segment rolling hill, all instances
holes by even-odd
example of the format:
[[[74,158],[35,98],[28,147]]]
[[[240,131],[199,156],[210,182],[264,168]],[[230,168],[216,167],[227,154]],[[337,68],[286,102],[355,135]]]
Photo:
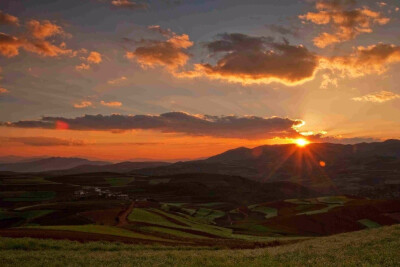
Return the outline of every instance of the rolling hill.
[[[324,143],[315,143],[303,148],[291,144],[285,145],[271,145],[261,146],[251,149],[243,147],[227,151],[221,154],[199,161],[180,162],[167,166],[137,170],[132,172],[145,175],[163,175],[189,173],[214,173],[240,176],[261,182],[290,181],[304,185],[321,192],[332,193],[352,194],[375,197],[400,197],[400,140],[388,140],[383,142],[347,145]]]

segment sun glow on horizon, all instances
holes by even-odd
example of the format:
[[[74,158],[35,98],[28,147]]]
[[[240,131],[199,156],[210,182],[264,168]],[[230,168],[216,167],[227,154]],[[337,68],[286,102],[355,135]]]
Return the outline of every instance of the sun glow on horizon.
[[[307,145],[311,143],[307,140],[303,138],[297,138],[299,139],[295,139],[294,142],[297,146],[301,147],[305,147]]]

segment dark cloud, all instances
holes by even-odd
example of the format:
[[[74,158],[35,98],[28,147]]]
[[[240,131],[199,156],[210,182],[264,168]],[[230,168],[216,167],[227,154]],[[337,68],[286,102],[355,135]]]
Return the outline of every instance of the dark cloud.
[[[299,35],[299,28],[297,27],[293,27],[289,28],[284,26],[273,24],[269,24],[271,25],[267,25],[267,27],[271,32],[276,33],[283,35],[290,35],[296,37],[300,36]]]
[[[0,26],[1,24],[8,25],[13,25],[18,26],[19,24],[19,19],[16,17],[9,14],[3,13],[5,12],[0,11]]]
[[[302,45],[291,45],[285,39],[283,43],[274,42],[271,37],[254,37],[242,34],[235,33],[229,34],[225,33],[218,36],[217,40],[205,44],[208,49],[217,59],[216,65],[206,64],[196,64],[196,73],[188,73],[188,76],[206,76],[211,78],[222,79],[245,83],[261,83],[280,82],[289,85],[294,85],[312,79],[318,67],[318,57]]]
[[[221,52],[235,52],[243,50],[248,51],[256,51],[263,50],[266,43],[272,42],[274,38],[268,37],[254,37],[243,34],[237,33],[233,33],[229,34],[227,33],[217,35],[217,40],[207,43],[206,46],[210,52],[216,53]]]
[[[286,118],[273,117],[267,118],[252,116],[246,116],[242,117],[234,116],[225,116],[193,115],[181,112],[171,112],[158,115],[136,115],[132,116],[124,115],[87,115],[70,119],[61,117],[44,117],[39,120],[13,122],[4,124],[4,126],[26,128],[35,128],[56,129],[60,124],[64,125],[63,129],[80,130],[106,131],[139,129],[146,130],[156,130],[168,133],[182,133],[197,136],[208,136],[230,138],[257,139],[280,137],[284,138],[287,137],[291,138],[300,136],[294,127],[303,125],[303,121]]]
[[[70,140],[57,138],[49,137],[5,137],[7,138],[2,138],[1,137],[0,142],[13,143],[20,143],[25,145],[34,146],[80,146],[85,145],[84,141],[80,140]]]

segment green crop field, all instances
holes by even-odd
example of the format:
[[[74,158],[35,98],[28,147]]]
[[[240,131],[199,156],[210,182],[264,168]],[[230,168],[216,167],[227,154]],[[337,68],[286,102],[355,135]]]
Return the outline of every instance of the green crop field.
[[[72,231],[90,233],[103,234],[119,236],[126,237],[141,239],[145,240],[168,241],[161,238],[150,236],[144,234],[138,233],[125,229],[117,227],[110,226],[96,225],[63,225],[59,226],[31,226],[27,228],[42,229],[58,230],[67,231]]]
[[[90,266],[385,266],[400,266],[400,225],[378,228],[326,237],[321,237],[282,246],[247,250],[235,250],[216,247],[174,247],[157,245],[153,246],[98,242],[81,243],[69,241],[42,240],[27,238],[16,239],[8,238],[0,238],[0,261],[3,266]]]
[[[317,198],[317,200],[323,203],[334,204],[343,204],[349,201],[349,199],[345,196],[329,196],[325,197],[321,197]]]
[[[49,184],[57,184],[53,182],[46,180],[42,177],[29,177],[25,178],[18,178],[6,179],[8,178],[2,179],[0,182],[0,186],[1,184],[10,185],[21,185],[19,186],[28,185],[33,185],[40,184],[38,185]]]
[[[135,208],[132,212],[128,217],[128,221],[134,222],[151,224],[156,227],[150,228],[153,232],[158,228],[158,232],[164,232],[168,231],[172,235],[178,234],[175,236],[181,237],[182,235],[180,232],[187,232],[184,230],[193,230],[199,232],[199,236],[204,236],[200,233],[209,234],[214,236],[218,236],[224,238],[234,238],[232,235],[232,230],[227,228],[217,226],[210,224],[202,218],[201,219],[187,215],[178,215],[163,211],[164,210],[151,209],[147,209]],[[173,232],[168,228],[173,228],[179,232]],[[145,230],[149,228],[140,227],[141,230]]]
[[[133,177],[112,177],[110,178],[105,178],[106,181],[112,186],[116,186],[116,187],[120,186],[124,186],[134,181],[136,179]]]
[[[259,212],[265,214],[265,217],[266,219],[271,218],[277,216],[278,212],[277,209],[264,206],[257,205],[253,205],[248,207],[254,212]]]
[[[135,208],[128,217],[128,220],[132,222],[139,222],[150,223],[158,225],[165,226],[174,227],[179,226],[161,216],[157,214],[156,214],[150,210],[139,208]]]
[[[172,229],[160,227],[148,226],[144,226],[139,228],[141,229],[139,230],[151,233],[162,234],[166,234],[172,236],[186,238],[193,238],[197,239],[208,238],[206,237],[201,235],[197,235],[192,233],[185,232],[183,229],[181,230]]]
[[[30,202],[41,201],[50,200],[54,198],[56,194],[55,192],[49,191],[33,191],[29,192],[20,192],[14,196],[12,197],[6,197],[2,200],[4,201],[11,202]]]
[[[306,215],[310,215],[314,214],[325,213],[332,209],[336,207],[343,206],[340,204],[330,204],[330,205],[322,209],[309,211],[301,213],[298,214],[300,215],[304,214]]]
[[[366,227],[369,228],[377,228],[382,226],[378,223],[368,219],[363,219],[361,220],[357,221]]]

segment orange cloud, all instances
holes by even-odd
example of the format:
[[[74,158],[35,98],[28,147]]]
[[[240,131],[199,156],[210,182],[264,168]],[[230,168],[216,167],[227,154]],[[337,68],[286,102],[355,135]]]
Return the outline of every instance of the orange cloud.
[[[374,11],[366,7],[353,9],[347,7],[354,3],[354,1],[325,1],[317,1],[315,5],[318,12],[309,12],[298,17],[304,21],[309,21],[318,25],[325,25],[330,24],[332,28],[332,33],[324,32],[314,38],[314,45],[321,48],[334,44],[354,39],[354,38],[363,33],[369,33],[373,32],[372,25],[386,25],[390,20],[390,18],[386,17],[379,12]]]
[[[385,2],[377,2],[377,4],[381,7],[387,6],[387,3]]]
[[[36,20],[30,20],[27,24],[27,28],[32,36],[37,39],[45,39],[52,36],[59,35],[65,35],[65,33],[63,29],[59,26],[50,22],[49,20],[45,20],[41,22],[40,22]]]
[[[150,26],[149,29],[158,31],[168,39],[163,41],[153,40],[143,40],[138,42],[139,46],[133,51],[126,52],[126,58],[137,61],[141,66],[143,68],[161,66],[168,68],[170,70],[174,70],[185,65],[189,59],[189,55],[185,50],[193,45],[193,42],[189,40],[189,36],[185,34],[179,35],[169,30],[163,30],[158,26]]]
[[[2,94],[9,93],[9,91],[7,89],[3,88],[0,87],[0,96]]]
[[[323,58],[321,61],[321,68],[324,68],[341,71],[345,75],[352,77],[359,77],[368,74],[381,74],[387,71],[388,65],[391,64],[400,62],[400,47],[393,44],[384,44],[380,43],[380,44],[373,45],[366,47],[361,46],[355,49],[355,50],[351,55],[328,58]]]
[[[85,70],[89,70],[91,67],[90,63],[91,64],[98,64],[102,62],[102,56],[99,52],[93,51],[92,51],[87,58],[83,57],[80,58],[85,61],[89,63],[87,64],[83,62],[79,65],[78,65],[74,68],[79,71]],[[82,50],[83,53],[87,53],[87,50]]]
[[[10,25],[14,25],[18,26],[19,24],[19,19],[16,17],[9,14],[3,13],[5,12],[0,11],[0,26],[1,24]]]
[[[109,107],[121,107],[122,105],[122,103],[117,101],[109,102],[101,101],[101,103],[100,101],[101,105]]]
[[[80,63],[82,64],[76,66],[75,69],[79,71],[84,70],[88,70],[90,69],[90,65],[84,63]]]
[[[91,52],[87,58],[87,60],[89,63],[98,64],[102,62],[102,57],[100,53],[94,51],[92,52]]]
[[[147,4],[143,3],[139,3],[127,0],[112,0],[111,3],[113,6],[122,8],[137,9],[145,9],[149,6]]]
[[[66,44],[62,43],[58,45],[53,44],[53,42],[46,39],[56,35],[61,35],[65,36],[66,34],[62,29],[62,28],[48,21],[40,22],[36,20],[32,20],[27,23],[27,27],[28,33],[20,37],[12,36],[4,33],[0,33],[0,54],[6,57],[13,57],[19,55],[20,48],[22,48],[26,51],[38,54],[38,55],[45,56],[54,57],[62,55],[67,55],[74,56],[75,52],[69,49],[66,49]]]
[[[32,52],[38,54],[42,56],[55,57],[63,55],[67,55],[74,56],[75,53],[70,49],[65,49],[62,43],[60,46],[54,45],[48,41],[42,40],[34,40],[32,41],[26,42],[24,45],[24,49],[27,51]]]
[[[74,107],[79,109],[83,108],[92,107],[93,105],[94,104],[90,101],[82,101],[73,105]]]
[[[222,34],[218,40],[211,42],[206,45],[209,51],[218,58],[216,65],[206,64],[195,64],[195,71],[189,71],[175,74],[179,77],[193,77],[204,76],[213,79],[220,79],[232,82],[240,82],[244,84],[277,82],[289,85],[295,85],[313,79],[318,66],[318,57],[302,45],[290,45],[288,42],[280,43],[273,42],[272,38],[264,37],[253,37],[242,34],[235,33],[231,34]]]
[[[352,98],[352,100],[360,102],[366,102],[383,103],[392,100],[396,99],[400,99],[400,95],[392,92],[386,91],[379,91],[381,92],[377,92],[365,95],[360,97],[356,97]]]
[[[127,77],[123,76],[119,77],[121,78],[112,79],[114,80],[109,80],[107,83],[111,85],[114,85],[119,84],[127,80]]]
[[[24,45],[24,41],[19,39],[16,37],[2,33],[0,33],[0,54],[6,57],[13,57],[18,55],[19,53],[19,48]]]

